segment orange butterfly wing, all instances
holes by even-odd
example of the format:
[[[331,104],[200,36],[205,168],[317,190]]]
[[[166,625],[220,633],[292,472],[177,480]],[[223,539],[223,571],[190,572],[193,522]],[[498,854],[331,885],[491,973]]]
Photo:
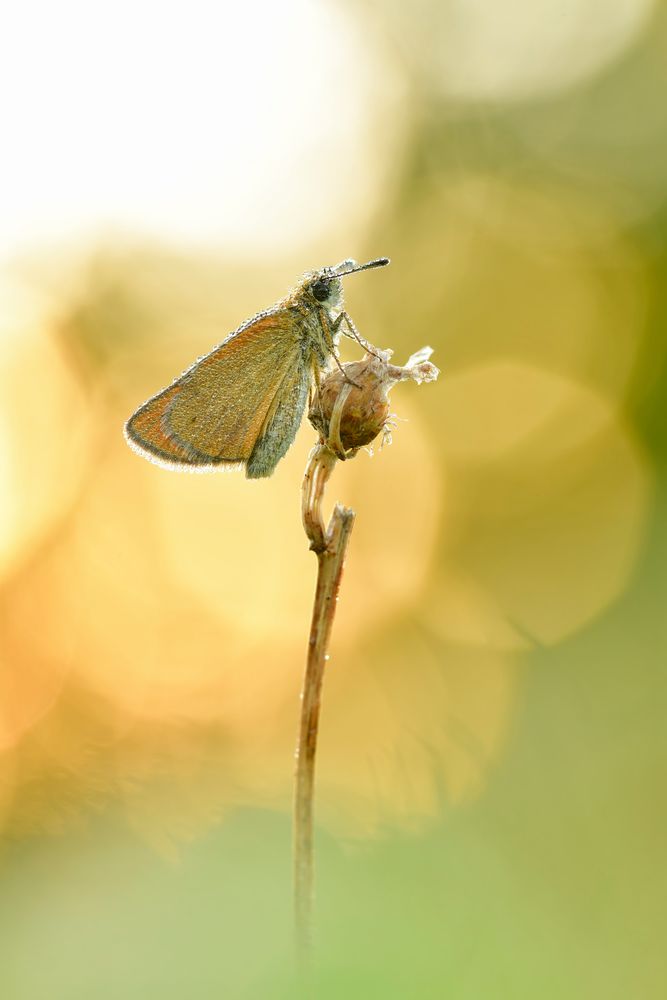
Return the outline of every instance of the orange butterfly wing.
[[[170,466],[196,468],[245,463],[275,406],[276,397],[285,378],[294,367],[301,364],[300,332],[293,313],[283,308],[259,316],[245,324],[195,364],[169,386],[152,397],[135,412],[126,424],[125,434],[133,448],[153,460]]]

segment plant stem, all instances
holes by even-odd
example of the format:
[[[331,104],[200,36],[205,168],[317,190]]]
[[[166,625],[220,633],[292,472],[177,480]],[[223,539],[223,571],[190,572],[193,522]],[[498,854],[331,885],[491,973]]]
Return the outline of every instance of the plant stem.
[[[294,808],[294,904],[298,953],[303,963],[307,962],[311,945],[314,884],[314,860],[313,827],[315,762],[323,677],[346,551],[355,517],[354,511],[336,504],[326,531],[322,522],[321,505],[324,488],[337,459],[325,445],[319,444],[311,451],[303,486],[303,524],[318,559],[318,572],[301,703],[301,715],[296,757]]]

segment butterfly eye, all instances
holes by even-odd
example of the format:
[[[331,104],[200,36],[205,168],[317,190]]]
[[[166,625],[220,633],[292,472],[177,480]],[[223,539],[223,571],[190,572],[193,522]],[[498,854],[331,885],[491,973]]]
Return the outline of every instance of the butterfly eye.
[[[311,289],[314,296],[317,301],[322,302],[326,300],[329,294],[329,282],[321,279],[314,283]]]

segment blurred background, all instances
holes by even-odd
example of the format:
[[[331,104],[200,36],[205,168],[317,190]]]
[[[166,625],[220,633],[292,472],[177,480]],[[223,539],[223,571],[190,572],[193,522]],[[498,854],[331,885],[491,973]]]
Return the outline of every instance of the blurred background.
[[[656,0],[284,0],[280,4],[24,2],[3,13],[0,37],[0,831],[0,989],[7,1000],[295,996],[291,931],[291,785],[300,689],[316,568],[300,524],[299,490],[314,431],[306,424],[271,480],[247,482],[241,473],[186,476],[158,469],[129,451],[121,432],[129,413],[249,316],[279,299],[307,268],[388,253],[392,267],[347,280],[347,307],[363,334],[401,362],[428,343],[443,374],[434,386],[399,385],[391,399],[399,420],[392,446],[339,466],[327,493],[358,510],[325,683],[317,789],[317,962],[318,997],[660,999],[667,989],[663,936],[667,657],[667,424],[665,411],[667,176],[667,10]]]

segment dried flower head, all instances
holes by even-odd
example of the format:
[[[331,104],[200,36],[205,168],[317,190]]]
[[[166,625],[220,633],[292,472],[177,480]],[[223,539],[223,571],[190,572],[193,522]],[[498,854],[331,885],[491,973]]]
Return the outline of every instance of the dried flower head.
[[[389,392],[396,383],[411,379],[417,382],[434,381],[440,372],[429,360],[433,350],[429,347],[425,347],[410,357],[404,367],[390,364],[391,350],[367,352],[362,360],[348,363],[329,372],[323,380],[309,411],[309,418],[322,439],[340,459],[352,457],[360,447],[370,444],[379,433],[387,434],[389,423]]]

